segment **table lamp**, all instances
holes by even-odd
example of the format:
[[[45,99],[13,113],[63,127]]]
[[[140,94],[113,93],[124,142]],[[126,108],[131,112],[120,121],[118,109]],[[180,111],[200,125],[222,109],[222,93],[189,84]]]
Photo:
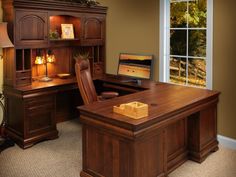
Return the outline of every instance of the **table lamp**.
[[[9,139],[5,136],[5,132],[6,120],[6,112],[4,104],[4,96],[2,92],[0,92],[0,106],[2,110],[3,113],[3,117],[2,122],[0,128],[0,136],[1,134],[0,141],[0,152],[9,147],[14,146],[14,142]],[[5,22],[0,22],[0,48],[3,48],[3,53],[5,53],[5,48],[14,47],[14,46],[10,40],[7,31],[7,23]],[[0,55],[0,59],[3,59],[5,55],[1,54]]]
[[[48,72],[47,63],[51,63],[55,62],[55,57],[51,50],[48,50],[47,54],[46,55],[46,60],[45,58],[44,54],[43,56],[40,49],[39,48],[36,52],[35,64],[38,65],[44,64],[46,68],[46,72],[45,77],[42,78],[38,81],[47,82],[48,82],[52,80],[52,78],[48,77]]]

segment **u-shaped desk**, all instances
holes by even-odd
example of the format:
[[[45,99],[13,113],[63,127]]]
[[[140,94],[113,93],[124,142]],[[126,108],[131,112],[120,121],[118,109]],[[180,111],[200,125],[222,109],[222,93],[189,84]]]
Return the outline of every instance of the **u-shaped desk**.
[[[81,177],[157,177],[167,176],[172,171],[189,159],[200,163],[206,158],[209,153],[218,150],[217,131],[217,107],[219,92],[196,88],[187,87],[149,81],[144,81],[140,85],[119,82],[121,81],[115,77],[107,76],[102,81],[105,86],[112,88],[137,91],[136,93],[118,97],[117,98],[79,107],[80,115],[80,119],[83,126],[83,168],[81,173]],[[149,113],[148,117],[136,120],[119,114],[113,113],[113,106],[132,101],[137,101],[145,103],[149,105]]]

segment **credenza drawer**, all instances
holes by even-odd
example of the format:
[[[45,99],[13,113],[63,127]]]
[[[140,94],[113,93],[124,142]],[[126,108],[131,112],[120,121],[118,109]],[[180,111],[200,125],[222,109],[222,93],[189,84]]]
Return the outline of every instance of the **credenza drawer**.
[[[31,71],[17,71],[16,74],[16,78],[22,78],[29,77],[27,78],[31,77]]]
[[[20,78],[16,79],[16,85],[19,86],[24,86],[32,84],[31,83],[31,78]]]
[[[26,106],[27,108],[38,107],[38,106],[42,107],[43,105],[47,106],[56,104],[55,103],[55,97],[54,95],[50,96],[52,95],[46,95],[44,96],[40,96],[34,97],[30,99],[29,98],[26,102]]]
[[[29,138],[38,136],[56,129],[55,112],[55,101],[56,97],[55,94],[47,94],[45,95],[41,95],[26,99],[25,104],[25,120],[26,130],[25,128],[26,137]]]

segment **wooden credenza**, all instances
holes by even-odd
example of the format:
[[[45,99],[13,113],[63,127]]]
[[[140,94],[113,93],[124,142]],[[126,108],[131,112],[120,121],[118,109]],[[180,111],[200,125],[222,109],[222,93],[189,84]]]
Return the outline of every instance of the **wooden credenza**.
[[[3,75],[4,79],[4,93],[6,109],[6,133],[23,148],[27,148],[43,140],[57,138],[58,134],[56,127],[56,123],[76,117],[76,107],[82,103],[75,78],[74,63],[75,65],[75,55],[88,53],[91,66],[91,74],[96,77],[105,73],[105,27],[107,7],[99,6],[87,7],[74,2],[55,0],[2,0],[3,16],[3,21],[8,22],[8,33],[14,46],[13,48],[8,48],[4,50],[4,71]],[[46,64],[48,68],[48,76],[54,80],[47,83],[38,81],[45,75],[45,64],[37,65],[35,61],[37,55],[41,55],[45,57],[50,50],[55,56],[55,62]],[[62,39],[62,24],[68,24],[73,25],[74,39]],[[61,79],[56,75],[65,73],[70,75],[70,79]]]
[[[13,88],[9,87],[5,87],[4,94],[6,95],[5,98],[7,114],[6,131],[7,135],[12,139],[22,148],[28,148],[41,141],[44,140],[54,139],[58,137],[58,132],[56,127],[56,123],[78,117],[78,113],[76,110],[76,106],[83,104],[77,85],[76,78],[72,77],[67,79],[53,78],[52,82],[46,82],[34,81],[31,85]]]
[[[81,177],[92,177],[96,176],[103,177],[162,177],[166,176],[172,171],[189,159],[193,160],[200,163],[206,158],[208,154],[218,149],[217,132],[217,105],[219,93],[220,92],[161,83],[149,83],[146,80],[143,84],[144,91],[142,91],[102,102],[97,102],[90,105],[82,106],[78,108],[80,112],[80,119],[83,126],[83,168],[81,173]],[[139,101],[149,105],[149,116],[138,120],[132,119],[112,112],[113,106],[132,101]],[[118,84],[114,86],[123,87]],[[115,83],[114,79],[109,79]],[[141,88],[142,86],[136,86]]]

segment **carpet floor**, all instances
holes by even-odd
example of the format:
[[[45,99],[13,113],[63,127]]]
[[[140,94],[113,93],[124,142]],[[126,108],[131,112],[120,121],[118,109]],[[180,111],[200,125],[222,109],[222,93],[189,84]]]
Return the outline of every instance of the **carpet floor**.
[[[55,140],[41,142],[30,148],[25,150],[20,149],[17,145],[4,151],[0,155],[0,177],[79,177],[79,172],[81,171],[82,161],[81,126],[76,119],[72,121],[64,122],[57,125],[59,132],[59,138]],[[221,147],[220,150],[212,154],[201,164],[190,161],[188,161],[171,173],[168,177],[236,177],[236,151]]]

